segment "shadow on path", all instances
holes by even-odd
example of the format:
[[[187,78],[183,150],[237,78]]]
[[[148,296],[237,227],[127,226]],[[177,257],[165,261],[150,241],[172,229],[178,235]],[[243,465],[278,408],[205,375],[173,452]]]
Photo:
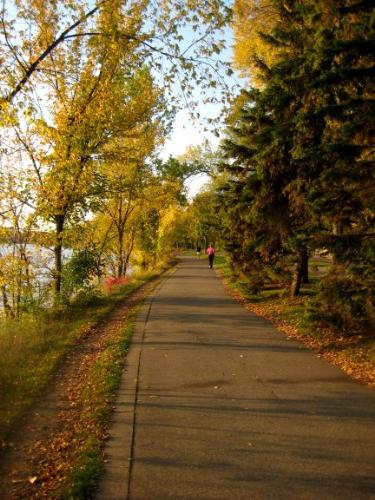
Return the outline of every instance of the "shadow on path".
[[[340,370],[331,366],[298,343],[290,340],[275,330],[270,322],[251,314],[227,295],[215,272],[209,269],[206,261],[184,258],[179,268],[146,304],[138,322],[106,452],[108,462],[98,493],[98,499],[117,498],[140,500],[190,499],[195,500],[304,499],[375,499],[374,441],[375,395],[371,390],[349,380]]]

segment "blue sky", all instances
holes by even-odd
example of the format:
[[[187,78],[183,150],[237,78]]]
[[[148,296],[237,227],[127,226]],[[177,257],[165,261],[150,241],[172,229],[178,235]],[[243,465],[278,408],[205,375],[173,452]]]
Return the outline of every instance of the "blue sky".
[[[201,145],[205,140],[209,140],[213,146],[217,146],[219,141],[218,137],[213,134],[203,130],[202,123],[192,123],[189,113],[185,110],[181,110],[177,115],[170,138],[169,137],[161,151],[160,156],[163,160],[167,160],[171,156],[175,157],[184,153],[188,146],[193,145]],[[189,198],[193,198],[206,182],[210,178],[206,175],[202,174],[189,179],[186,183],[188,190]],[[202,117],[206,112],[204,105],[201,105],[202,110],[201,111]]]
[[[160,152],[160,156],[164,161],[170,156],[178,156],[183,154],[189,145],[199,145],[208,140],[214,149],[219,143],[219,138],[211,132],[204,129],[207,127],[206,119],[218,117],[223,106],[218,105],[201,103],[198,110],[202,119],[193,121],[187,109],[183,109],[177,113],[171,133]],[[200,175],[188,180],[187,184],[190,198],[195,195],[208,179],[206,175]],[[229,28],[225,30],[225,38],[227,43],[227,47],[220,55],[221,60],[231,61],[232,47],[232,32]],[[228,82],[233,85],[234,82],[239,83],[241,82],[235,75],[230,78],[228,76]],[[197,95],[203,95],[203,89],[196,88]]]

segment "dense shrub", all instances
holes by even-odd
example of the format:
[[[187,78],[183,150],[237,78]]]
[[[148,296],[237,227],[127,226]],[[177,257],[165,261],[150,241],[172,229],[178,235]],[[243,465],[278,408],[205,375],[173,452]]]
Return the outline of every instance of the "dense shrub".
[[[323,326],[329,326],[340,332],[347,334],[370,334],[375,332],[375,292],[368,285],[365,281],[360,280],[358,276],[345,274],[343,269],[335,267],[321,282],[317,295],[309,305],[308,315],[311,320],[318,323]]]
[[[63,303],[70,303],[72,298],[79,300],[78,296],[82,297],[82,303],[90,302],[92,295],[96,293],[93,283],[98,280],[101,273],[101,270],[96,253],[89,250],[85,249],[74,253],[64,267],[63,274],[63,288],[60,300]]]

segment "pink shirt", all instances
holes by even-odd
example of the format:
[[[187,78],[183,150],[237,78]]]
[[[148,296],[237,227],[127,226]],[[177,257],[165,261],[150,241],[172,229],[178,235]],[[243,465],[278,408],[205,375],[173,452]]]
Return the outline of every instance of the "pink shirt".
[[[206,251],[207,254],[210,255],[214,255],[215,253],[215,251],[213,247],[208,247]]]

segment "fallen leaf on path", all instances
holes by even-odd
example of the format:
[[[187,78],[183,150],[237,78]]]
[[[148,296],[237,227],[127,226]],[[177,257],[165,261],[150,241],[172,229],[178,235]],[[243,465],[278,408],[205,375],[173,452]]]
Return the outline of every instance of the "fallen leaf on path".
[[[34,484],[37,480],[37,476],[32,476],[34,477],[28,477],[28,481],[30,484]]]

